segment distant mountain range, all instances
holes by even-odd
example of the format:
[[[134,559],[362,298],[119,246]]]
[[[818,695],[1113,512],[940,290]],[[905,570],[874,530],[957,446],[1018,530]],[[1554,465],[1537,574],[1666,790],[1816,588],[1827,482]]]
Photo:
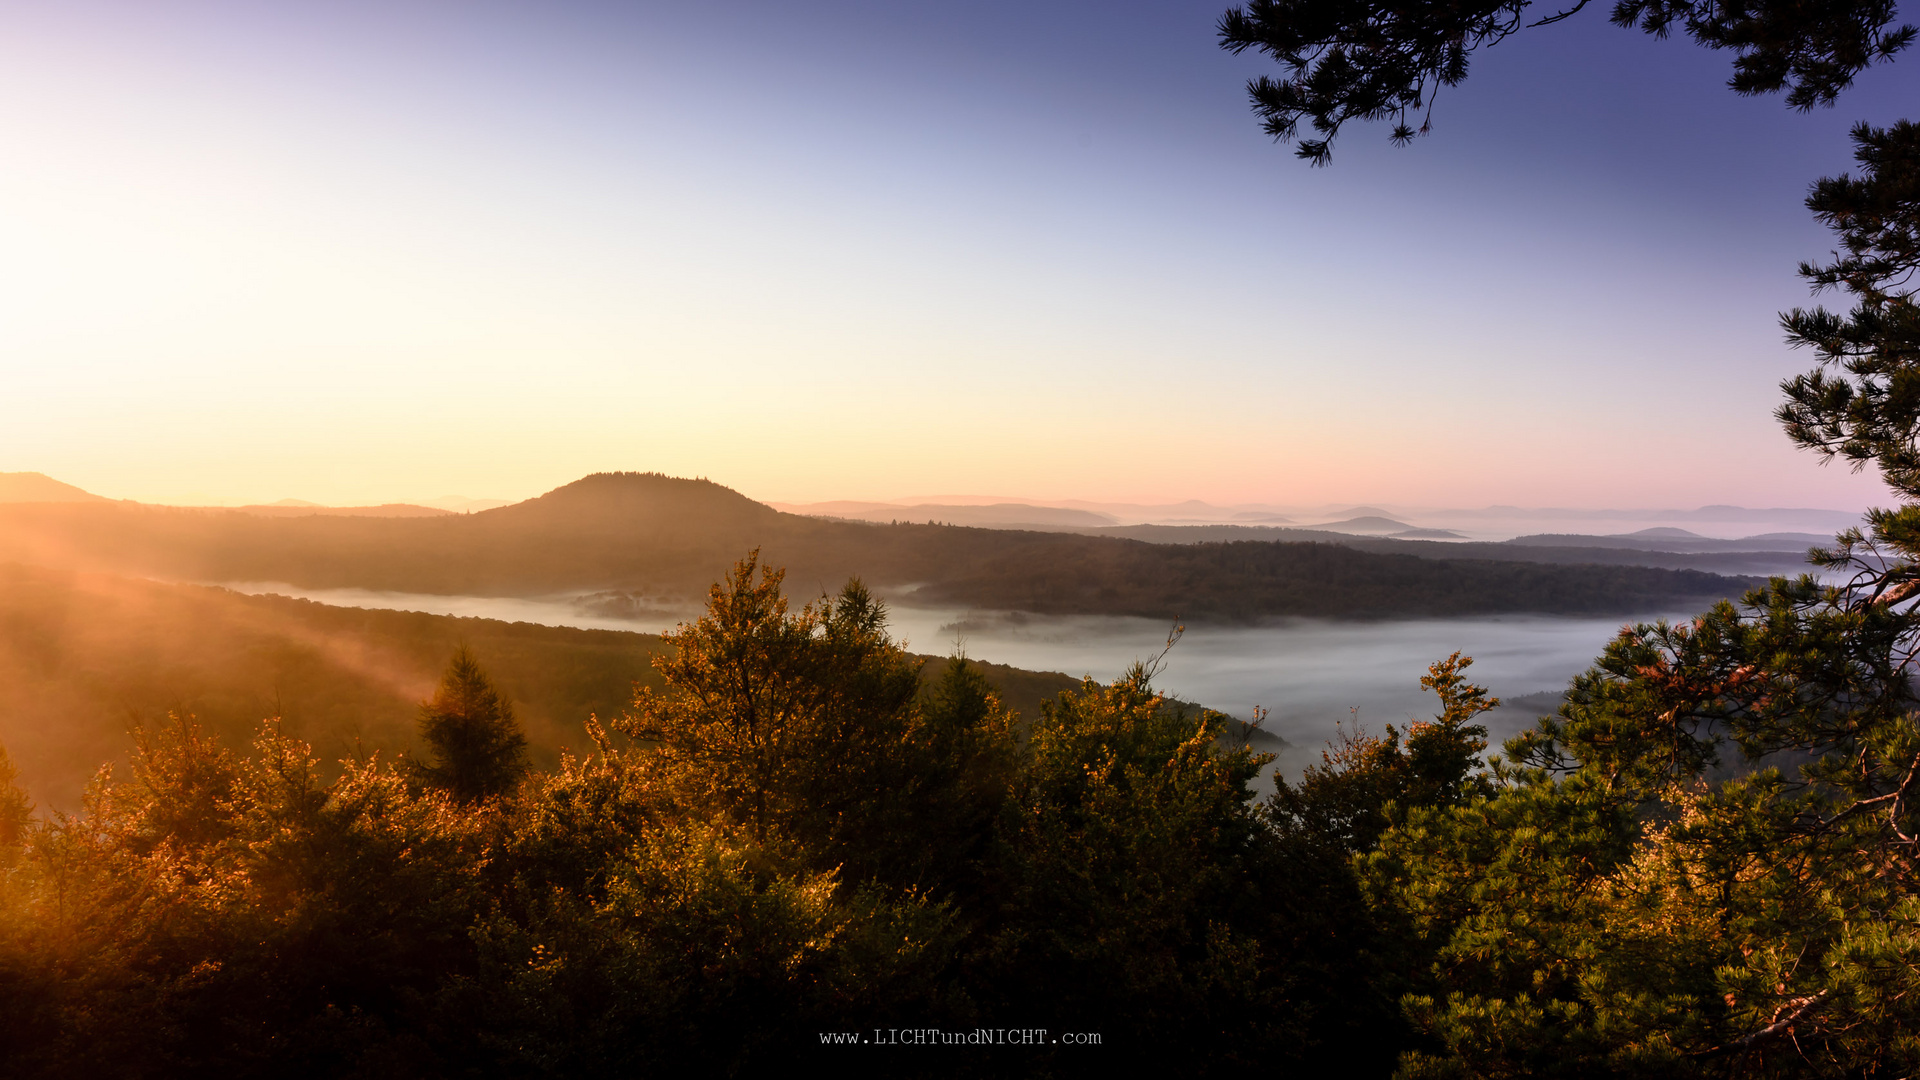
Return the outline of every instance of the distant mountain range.
[[[810,516],[862,521],[894,523],[901,522],[992,527],[1038,528],[1101,527],[1117,524],[1117,519],[1111,515],[1064,507],[1040,506],[1022,503],[962,504],[917,504],[910,506],[883,503],[829,502],[809,504],[806,512]]]
[[[1808,508],[1757,509],[1713,504],[1693,509],[1584,509],[1495,506],[1472,509],[1433,509],[1402,512],[1369,505],[1339,506],[1308,509],[1250,505],[1220,506],[1195,500],[1169,504],[1135,504],[1064,500],[1042,503],[1019,499],[950,496],[877,502],[771,503],[778,509],[799,514],[879,521],[935,521],[991,527],[1048,529],[1148,525],[1189,526],[1239,525],[1292,527],[1327,532],[1423,539],[1497,541],[1523,535],[1617,536],[1634,528],[1692,526],[1722,536],[1808,531],[1823,535],[1860,524],[1858,513]],[[1062,511],[1077,511],[1101,520],[1065,516]]]
[[[109,500],[76,487],[53,479],[37,472],[0,472],[0,503],[53,502],[105,502]]]
[[[1813,570],[1804,559],[1809,547],[1832,542],[1830,537],[1807,533],[1776,533],[1729,541],[1700,538],[1690,542],[1680,538],[1648,539],[1633,535],[1622,536],[1546,535],[1496,542],[1427,537],[1416,531],[1385,536],[1335,532],[1319,529],[1224,525],[1185,526],[1138,525],[1081,530],[1084,534],[1125,538],[1160,544],[1186,544],[1247,542],[1336,544],[1370,552],[1434,559],[1488,559],[1560,564],[1628,565],[1697,570],[1730,575],[1793,576]]]
[[[1582,534],[1541,534],[1517,537],[1505,543],[1516,546],[1547,547],[1616,548],[1633,550],[1684,553],[1712,553],[1764,551],[1805,553],[1809,548],[1832,544],[1832,535],[1796,532],[1764,533],[1737,539],[1719,539],[1704,537],[1684,529],[1668,527],[1656,527],[1625,534],[1598,535]]]
[[[259,516],[286,517],[335,516],[401,518],[408,517],[436,517],[452,515],[453,511],[412,504],[384,504],[373,506],[331,507],[291,499],[271,504],[216,508]]]
[[[266,516],[316,516],[420,517],[472,512],[509,505],[506,501],[448,496],[421,504],[400,503],[360,506],[331,506],[304,500],[288,498],[269,503],[220,508]],[[106,502],[111,500],[35,472],[0,472],[0,503],[73,502]]]
[[[1831,540],[1831,531],[1772,530],[1735,539],[1716,538],[1666,524],[1628,532],[1530,532],[1504,539],[1497,530],[1502,525],[1570,521],[1612,522],[1679,521],[1710,524],[1722,533],[1741,522],[1793,522],[1833,531],[1860,524],[1857,514],[1815,509],[1757,509],[1717,505],[1688,510],[1588,510],[1495,506],[1472,510],[1437,510],[1418,513],[1424,524],[1378,506],[1357,505],[1289,516],[1270,507],[1222,507],[1196,500],[1167,504],[1098,503],[1072,499],[1048,503],[990,497],[950,496],[943,499],[764,504],[797,515],[879,523],[922,523],[1040,531],[1114,530],[1139,525],[1193,528],[1244,527],[1417,540],[1500,540],[1524,547],[1604,548],[1676,553],[1796,551]],[[500,500],[447,496],[418,502],[336,507],[292,498],[265,504],[217,508],[267,516],[424,517],[499,509],[513,504]],[[0,503],[109,501],[101,497],[37,473],[0,473]],[[1154,533],[1137,536],[1155,542],[1208,542],[1221,539],[1305,539],[1280,535],[1192,533]],[[1301,516],[1322,520],[1302,525]]]
[[[1369,514],[1338,521],[1301,527],[1308,530],[1368,536],[1384,536],[1398,538],[1441,539],[1465,539],[1464,535],[1448,530],[1417,527],[1407,523],[1376,514]]]
[[[1523,560],[1501,545],[1480,545],[1467,559],[1362,545],[1418,544],[1448,551],[1464,545],[1319,534],[1335,542],[1302,542],[1266,527],[1256,542],[1148,543],[1112,535],[915,524],[872,524],[784,514],[708,481],[629,473],[597,474],[524,502],[471,514],[426,516],[268,515],[238,510],[183,509],[110,502],[0,504],[0,560],[202,582],[283,582],[305,588],[353,588],[460,595],[538,596],[612,589],[697,598],[738,558],[757,547],[769,565],[786,567],[789,593],[804,600],[860,575],[897,603],[1068,614],[1123,614],[1167,618],[1242,620],[1287,615],[1390,617],[1515,612],[1630,614],[1741,593],[1752,581],[1681,569]]]

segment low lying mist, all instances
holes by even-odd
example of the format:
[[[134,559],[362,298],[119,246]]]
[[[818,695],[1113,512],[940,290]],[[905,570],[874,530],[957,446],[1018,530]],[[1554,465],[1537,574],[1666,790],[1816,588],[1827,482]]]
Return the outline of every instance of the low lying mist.
[[[662,649],[658,638],[412,614],[364,602],[343,606],[237,595],[227,590],[0,564],[0,737],[30,794],[44,809],[77,810],[81,790],[101,763],[125,759],[131,726],[159,721],[170,711],[195,714],[203,728],[234,749],[245,749],[264,718],[280,716],[286,733],[308,741],[328,767],[339,757],[397,753],[415,746],[417,704],[431,693],[455,647],[469,644],[516,704],[537,765],[550,767],[562,749],[591,750],[580,723],[589,712],[614,716],[630,699],[634,680],[654,681],[651,658]]]
[[[1281,764],[1290,773],[1313,760],[1339,724],[1359,723],[1370,731],[1434,715],[1437,700],[1418,684],[1430,664],[1458,650],[1476,660],[1468,675],[1508,703],[1485,717],[1494,744],[1531,725],[1540,711],[1551,711],[1572,676],[1585,669],[1624,625],[1621,619],[1534,616],[1530,615],[1376,622],[1293,619],[1253,627],[1191,626],[1166,653],[1158,684],[1162,690],[1244,719],[1259,705],[1271,711],[1265,728],[1291,744]],[[1000,613],[939,613],[896,608],[892,623],[923,652],[954,645],[974,656],[1020,666],[1111,679],[1136,660],[1150,660],[1164,649],[1170,626],[1142,619],[1041,617]],[[1670,620],[1690,619],[1695,613],[1675,611]]]
[[[1496,745],[1551,709],[1572,676],[1585,669],[1624,625],[1621,619],[1516,615],[1374,622],[1291,619],[1254,626],[1191,626],[1166,654],[1158,684],[1164,691],[1246,720],[1257,705],[1271,710],[1265,729],[1290,743],[1280,765],[1290,773],[1313,760],[1339,724],[1358,722],[1370,731],[1433,715],[1436,700],[1418,685],[1428,666],[1458,649],[1476,660],[1469,675],[1508,703],[1485,717]],[[1137,660],[1150,661],[1164,650],[1171,626],[1146,619],[1104,616],[1055,616],[894,606],[890,617],[893,632],[917,652],[940,654],[959,649],[977,660],[1110,681]],[[229,583],[240,592],[273,592],[332,604],[420,611],[565,626],[658,632],[699,613],[660,601],[600,594],[535,599],[429,595],[352,589],[305,590],[275,583]],[[1690,619],[1696,612],[1678,609],[1664,616],[1672,620]]]

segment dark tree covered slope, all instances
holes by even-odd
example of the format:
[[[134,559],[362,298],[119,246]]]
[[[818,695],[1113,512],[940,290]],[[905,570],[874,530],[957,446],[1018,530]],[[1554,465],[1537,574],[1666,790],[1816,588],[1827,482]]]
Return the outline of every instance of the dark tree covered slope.
[[[61,807],[71,807],[96,765],[125,751],[127,726],[178,711],[195,713],[203,727],[230,743],[243,744],[264,717],[283,716],[286,731],[309,741],[324,758],[419,749],[416,730],[419,703],[431,695],[450,654],[464,643],[510,699],[525,728],[536,766],[552,767],[562,750],[591,751],[581,723],[588,715],[617,716],[630,702],[635,684],[658,685],[653,659],[669,650],[658,635],[556,627],[396,611],[336,607],[275,596],[246,596],[226,590],[0,564],[0,737],[30,788]],[[1078,684],[1067,676],[975,662],[1011,707],[1026,717],[1037,714],[1039,702]]]

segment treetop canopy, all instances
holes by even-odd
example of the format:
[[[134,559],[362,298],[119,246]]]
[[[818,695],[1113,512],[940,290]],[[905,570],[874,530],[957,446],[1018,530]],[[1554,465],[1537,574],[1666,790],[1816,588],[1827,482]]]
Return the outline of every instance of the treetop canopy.
[[[1433,103],[1441,87],[1457,85],[1467,77],[1471,53],[1522,30],[1558,22],[1581,12],[1588,0],[1550,11],[1527,0],[1253,0],[1224,14],[1218,26],[1222,47],[1237,54],[1251,49],[1269,55],[1286,70],[1283,78],[1262,76],[1249,82],[1248,92],[1267,132],[1280,141],[1297,141],[1296,155],[1318,166],[1330,162],[1332,141],[1346,122],[1391,120],[1393,141],[1403,144],[1430,129]],[[1898,53],[1914,41],[1916,27],[1898,24],[1894,0],[1616,0],[1610,21],[1664,38],[1677,27],[1702,46],[1736,52],[1729,88],[1748,96],[1785,90],[1787,105],[1800,111],[1831,104],[1861,70]],[[1300,138],[1303,119],[1318,137]]]

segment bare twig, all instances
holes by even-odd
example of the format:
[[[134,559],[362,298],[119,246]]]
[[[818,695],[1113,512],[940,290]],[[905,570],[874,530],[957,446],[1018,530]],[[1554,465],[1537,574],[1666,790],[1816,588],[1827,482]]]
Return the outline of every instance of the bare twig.
[[[1559,12],[1554,15],[1544,18],[1528,25],[1528,28],[1550,25],[1564,20],[1576,14],[1588,4],[1589,0],[1580,0],[1573,7]]]
[[[1176,618],[1168,635],[1164,648],[1153,660],[1144,666],[1145,673],[1150,680],[1158,675],[1163,668],[1166,658],[1185,631],[1185,626]]]
[[[1726,1044],[1697,1052],[1692,1056],[1703,1057],[1733,1054],[1743,1058],[1761,1044],[1784,1035],[1792,1035],[1796,1025],[1823,1006],[1831,996],[1830,988],[1813,995],[1791,999],[1776,1009],[1769,1024],[1761,1029]]]
[[[1729,1044],[1726,1050],[1743,1056],[1762,1043],[1785,1034],[1792,1034],[1796,1024],[1810,1015],[1825,1003],[1831,997],[1831,990],[1823,990],[1815,995],[1792,999],[1775,1011],[1773,1021],[1765,1027]]]

